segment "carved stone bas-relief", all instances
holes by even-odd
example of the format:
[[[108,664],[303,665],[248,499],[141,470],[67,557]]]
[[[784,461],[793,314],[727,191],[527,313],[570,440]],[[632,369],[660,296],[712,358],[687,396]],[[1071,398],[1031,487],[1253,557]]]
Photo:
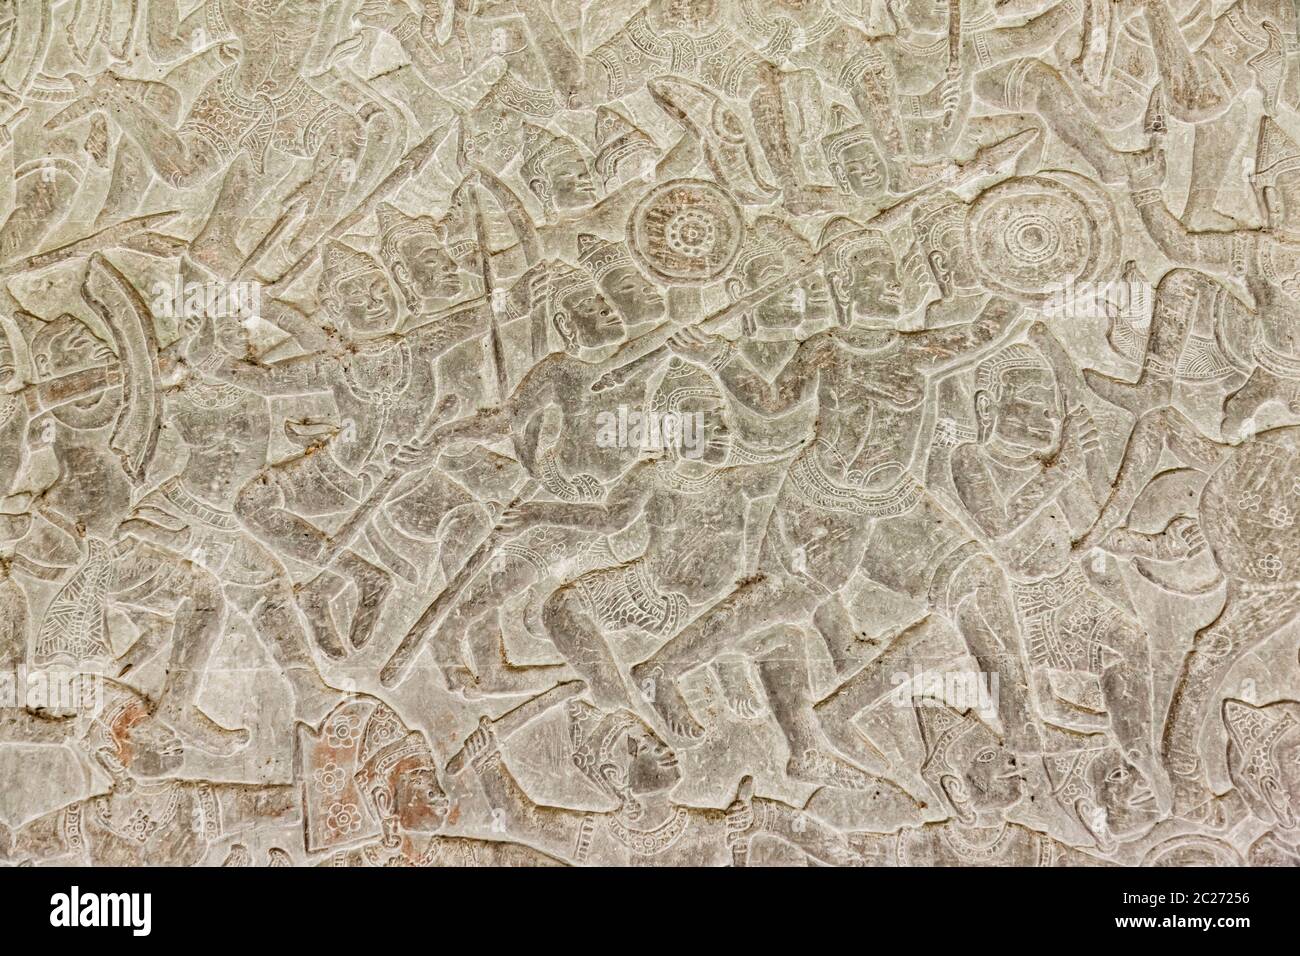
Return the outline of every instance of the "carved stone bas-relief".
[[[0,0],[0,764],[0,859],[8,864],[303,866],[1300,865],[1300,15],[1291,0]]]

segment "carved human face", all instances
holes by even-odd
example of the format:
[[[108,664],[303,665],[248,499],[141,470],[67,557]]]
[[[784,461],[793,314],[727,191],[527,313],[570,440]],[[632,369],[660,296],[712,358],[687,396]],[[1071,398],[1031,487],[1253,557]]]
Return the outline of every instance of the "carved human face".
[[[852,320],[891,319],[899,316],[903,289],[898,276],[897,265],[892,254],[875,246],[856,250],[850,255],[848,274],[838,278],[839,292],[844,297]]]
[[[1300,726],[1293,725],[1281,735],[1274,745],[1272,751],[1273,762],[1278,776],[1276,787],[1265,786],[1265,798],[1269,800],[1282,826],[1294,829],[1300,822],[1297,818],[1297,810],[1300,806]]]
[[[865,199],[873,198],[879,194],[886,182],[883,165],[877,152],[865,138],[851,143],[840,152],[838,159],[832,162],[831,168],[837,184],[844,191]]]
[[[65,316],[52,322],[36,336],[32,356],[38,375],[43,379],[104,365],[113,360],[114,356],[107,343],[97,337],[80,321],[70,316]]]
[[[593,284],[574,291],[564,297],[561,311],[555,318],[566,338],[571,338],[579,345],[586,348],[598,348],[620,342],[625,336],[626,332],[623,320]]]
[[[399,245],[399,257],[395,267],[398,280],[414,306],[436,306],[453,302],[461,293],[464,286],[458,266],[435,235],[422,233],[405,238]]]
[[[991,404],[993,419],[992,434],[1008,445],[1038,453],[1051,452],[1058,445],[1063,417],[1062,401],[1053,372],[1046,368],[1009,369],[1002,373],[1002,387],[999,395]]]
[[[131,726],[123,747],[123,762],[134,775],[145,777],[163,777],[179,769],[184,759],[184,745],[171,727],[157,718],[146,718]]]
[[[974,268],[974,260],[960,228],[950,226],[933,231],[928,238],[924,249],[927,264],[942,296],[947,296],[959,289],[978,288],[979,280]]]
[[[440,827],[447,813],[449,801],[437,778],[435,771],[430,766],[416,765],[399,772],[396,780],[395,793],[396,810],[402,830],[413,832],[432,832]]]
[[[1292,716],[1291,724],[1279,733],[1268,748],[1267,759],[1251,764],[1249,773],[1244,765],[1250,756],[1234,745],[1230,747],[1228,767],[1230,777],[1237,788],[1248,796],[1256,816],[1261,816],[1270,824],[1285,830],[1300,829],[1300,706],[1292,702],[1284,702],[1257,709],[1268,712],[1274,719],[1284,712]]]
[[[567,210],[583,208],[592,204],[596,198],[595,186],[590,168],[584,158],[574,148],[566,148],[547,158],[542,167],[545,174],[550,196],[557,210]]]
[[[1121,840],[1141,833],[1155,824],[1160,816],[1151,782],[1139,768],[1127,761],[1117,748],[1109,748],[1093,759],[1088,768],[1087,776],[1098,805],[1105,812],[1105,824],[1111,836]]]
[[[628,787],[634,794],[645,794],[663,791],[676,785],[681,776],[675,754],[649,727],[638,721],[627,730],[622,743],[616,745],[612,757],[624,770]]]
[[[608,270],[599,281],[600,290],[631,325],[660,320],[666,313],[665,299],[656,286],[649,282],[633,264],[627,263]]]
[[[829,284],[824,273],[818,270],[808,274],[786,288],[770,296],[755,306],[752,313],[755,325],[761,329],[791,329],[805,322],[814,324],[834,319],[834,307]],[[786,272],[785,262],[780,256],[772,255],[758,258],[746,269],[746,281],[751,288],[759,288],[779,280]]]
[[[334,320],[344,324],[346,328],[363,333],[374,333],[389,330],[396,312],[396,304],[393,292],[385,274],[380,269],[368,269],[333,284],[325,300],[326,309]]]
[[[976,815],[1006,810],[1020,799],[1024,782],[1013,752],[988,728],[981,726],[967,732],[959,743],[958,769],[960,773],[957,795],[965,810]]]

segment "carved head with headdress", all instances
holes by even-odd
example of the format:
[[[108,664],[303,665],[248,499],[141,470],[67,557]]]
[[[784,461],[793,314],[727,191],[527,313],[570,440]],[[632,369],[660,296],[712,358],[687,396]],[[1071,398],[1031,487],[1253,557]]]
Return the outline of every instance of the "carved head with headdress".
[[[38,377],[44,380],[94,367],[99,367],[115,361],[115,355],[109,344],[95,334],[83,321],[67,312],[53,320],[41,323],[31,339],[31,359]]]
[[[728,407],[720,387],[713,375],[698,365],[673,357],[651,398],[650,407],[664,434],[665,450],[675,455],[716,467],[731,463],[736,441],[728,421]]]
[[[844,194],[866,199],[878,197],[886,186],[886,171],[868,128],[854,117],[847,107],[837,104],[831,109],[831,131],[820,140],[822,151],[837,188]]]
[[[374,811],[387,830],[390,823],[405,832],[432,832],[440,827],[448,809],[448,799],[438,780],[435,759],[424,736],[409,729],[391,708],[381,702],[375,708],[365,726],[358,755],[359,767],[354,777],[361,791],[369,796]]]
[[[981,443],[995,439],[1008,449],[1028,454],[1041,454],[1054,450],[1060,442],[1064,413],[1063,401],[1054,370],[1040,350],[1030,344],[1012,344],[1001,349],[982,361],[976,368],[974,375],[974,405]]]
[[[664,297],[658,288],[646,278],[635,264],[625,245],[620,242],[612,242],[592,234],[582,233],[578,237],[579,262],[595,282],[604,296],[615,306],[629,325],[660,320],[667,313]]]
[[[184,759],[184,746],[176,731],[158,715],[156,705],[131,688],[115,681],[100,678],[101,706],[89,724],[82,739],[82,748],[120,784],[134,777],[154,778],[167,776],[179,769]]]
[[[424,735],[410,730],[392,708],[375,698],[362,695],[342,701],[314,729],[299,724],[295,771],[303,785],[303,802],[307,849],[311,852],[337,847],[382,835],[389,844],[396,842],[400,834],[437,831],[448,810],[448,799],[438,781],[435,760]]]
[[[665,791],[680,781],[680,771],[674,753],[645,722],[628,710],[603,711],[584,701],[570,701],[566,707],[569,745],[573,764],[599,791],[616,800],[624,810],[636,811],[640,796]]]
[[[388,203],[380,203],[377,208],[381,258],[388,266],[408,308],[417,315],[431,312],[455,302],[463,293],[465,286],[459,263],[446,244],[446,229],[428,216],[410,217]]]
[[[823,235],[834,235],[835,249],[827,276],[843,325],[879,319],[888,320],[896,319],[900,313],[903,290],[899,277],[897,258],[885,234],[878,230],[861,228],[840,217],[823,228]]]
[[[912,229],[942,296],[969,294],[981,291],[979,279],[974,267],[974,260],[966,235],[968,205],[953,193],[944,192],[920,204],[912,213]]]
[[[826,276],[822,270],[814,269],[796,280],[782,284],[781,279],[803,272],[813,260],[814,252],[811,244],[784,222],[773,216],[761,215],[749,232],[733,267],[734,278],[728,280],[729,291],[733,299],[775,283],[782,285],[778,290],[754,306],[750,315],[753,326],[760,329],[790,329],[806,322],[813,324],[834,319],[834,303]]]
[[[596,202],[596,193],[588,160],[576,142],[566,136],[558,136],[543,128],[532,124],[525,124],[524,160],[519,173],[548,215],[587,207]]]
[[[318,293],[325,312],[339,328],[364,334],[382,333],[390,330],[396,321],[396,303],[387,275],[379,262],[371,256],[336,240],[328,240],[323,253],[323,268],[318,285]]]
[[[1290,830],[1300,825],[1300,702],[1282,700],[1259,706],[1231,698],[1223,702],[1222,714],[1228,737],[1227,758],[1229,776],[1256,817],[1271,825]]]
[[[1137,838],[1151,829],[1161,818],[1152,783],[1139,767],[1128,761],[1117,747],[1107,746],[1044,755],[1044,760],[1053,795],[1064,809],[1074,814],[1078,822],[1093,836],[1099,848],[1108,853],[1118,843]]]
[[[117,357],[108,344],[77,316],[65,313],[50,321],[44,321],[29,313],[20,311],[14,317],[14,323],[24,340],[27,356],[35,381],[46,381],[75,373],[116,363]],[[120,389],[107,388],[50,410],[50,416],[78,428],[87,429],[107,425],[119,413],[121,406]]]
[[[934,791],[942,796],[958,821],[966,825],[986,825],[1003,822],[1003,812],[1021,800],[1023,781],[1015,756],[998,735],[971,711],[959,712],[938,699],[919,697],[913,701],[925,753],[920,775]]]
[[[633,125],[617,111],[602,105],[596,111],[595,125],[597,150],[595,169],[606,192],[653,169],[653,164],[659,150],[649,135]]]
[[[1268,228],[1275,232],[1293,236],[1300,234],[1300,147],[1269,115],[1263,115],[1260,122],[1257,144],[1255,171],[1251,179],[1261,211],[1265,215]]]
[[[582,348],[597,349],[617,343],[626,338],[626,326],[618,311],[614,309],[585,269],[562,267],[563,271],[551,279],[549,286],[549,309],[553,326],[563,342],[566,352],[575,353]]]

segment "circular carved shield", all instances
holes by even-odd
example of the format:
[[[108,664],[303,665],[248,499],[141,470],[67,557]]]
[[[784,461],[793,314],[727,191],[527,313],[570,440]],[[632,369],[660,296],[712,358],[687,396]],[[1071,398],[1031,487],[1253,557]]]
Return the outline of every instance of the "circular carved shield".
[[[1212,837],[1190,834],[1169,839],[1151,848],[1144,858],[1141,865],[1145,867],[1205,866],[1242,866],[1243,862],[1239,853],[1224,841]]]
[[[679,179],[660,185],[646,194],[633,210],[629,223],[630,248],[637,261],[650,275],[667,285],[702,285],[718,279],[729,270],[739,251],[743,234],[743,221],[737,204],[722,188],[710,182],[696,179]]]
[[[1120,233],[1115,211],[1109,198],[1098,186],[1072,172],[1055,171],[1045,174],[1012,178],[983,192],[973,203],[967,222],[968,239],[980,274],[989,288],[1024,301],[1044,301],[1070,283],[1091,282],[1109,273],[1118,256]]]

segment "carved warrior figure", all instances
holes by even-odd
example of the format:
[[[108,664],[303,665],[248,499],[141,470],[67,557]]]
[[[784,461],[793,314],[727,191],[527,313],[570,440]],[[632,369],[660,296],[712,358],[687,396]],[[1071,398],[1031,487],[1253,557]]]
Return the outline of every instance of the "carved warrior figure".
[[[254,786],[186,781],[172,776],[184,760],[184,744],[153,704],[122,684],[108,683],[101,712],[87,724],[76,744],[87,759],[110,779],[108,792],[69,805],[11,831],[0,831],[0,845],[9,860],[105,866],[195,865],[226,835],[253,826],[265,826],[296,821],[300,813],[292,786]]]
[[[598,865],[678,865],[715,866],[743,862],[751,841],[761,832],[793,845],[821,863],[852,865],[860,860],[847,837],[831,827],[784,804],[750,796],[724,812],[674,804],[669,793],[681,777],[674,752],[641,720],[626,710],[605,711],[578,700],[566,707],[567,741],[572,765],[590,786],[617,805],[613,811],[586,813],[536,804],[520,786],[504,762],[499,743],[489,724],[478,728],[467,743],[478,778],[490,802],[513,832],[571,862]]]
[[[1108,473],[1091,417],[1062,379],[1047,355],[1062,363],[1061,350],[1042,330],[1039,336],[1047,354],[1032,345],[1012,345],[982,361],[976,370],[974,399],[978,433],[976,442],[957,446],[951,456],[952,477],[960,500],[992,541],[1011,577],[1012,595],[1042,717],[1058,726],[1084,730],[1103,711],[1122,750],[1154,786],[1164,777],[1155,750],[1150,703],[1145,689],[1151,681],[1148,638],[1113,599],[1102,595],[1071,557],[1071,513],[1088,525],[1098,511],[1089,482],[1090,473],[1103,485]],[[1054,460],[1050,470],[1042,461],[1049,456]]]
[[[451,315],[399,335],[393,332],[397,308],[388,277],[376,259],[338,243],[326,247],[319,289],[325,312],[349,340],[349,349],[322,354],[310,353],[273,363],[253,363],[222,352],[209,333],[206,342],[197,338],[195,358],[213,378],[267,396],[330,393],[342,419],[333,429],[313,420],[288,424],[285,432],[305,450],[300,456],[263,469],[240,488],[234,510],[247,527],[276,551],[319,569],[303,602],[322,650],[336,658],[347,654],[330,607],[331,600],[349,579],[358,589],[358,607],[346,631],[354,649],[368,643],[383,598],[392,586],[390,573],[359,555],[347,541],[336,542],[307,518],[358,511],[364,507],[375,477],[365,470],[386,446],[431,427],[426,397],[436,392],[435,362],[446,350],[483,332],[482,305],[470,304]],[[438,513],[470,504],[470,498],[438,475],[431,475],[425,489],[408,490],[408,494],[422,495],[424,507],[442,505]],[[390,519],[409,513],[413,527],[402,531],[427,535],[438,527],[422,510],[402,510],[400,500]],[[380,543],[380,556],[401,572],[411,565],[391,551],[391,543]],[[407,283],[428,273],[403,271]]]
[[[356,697],[339,703],[315,729],[299,725],[298,742],[306,848],[309,854],[330,853],[320,864],[330,866],[379,866],[556,865],[556,861],[535,850],[512,842],[455,837],[438,834],[451,806],[439,782],[435,759],[422,734],[410,730],[390,707],[374,698]]]
[[[1295,0],[664,0],[543,4],[508,0],[83,0],[0,3],[0,697],[0,757],[59,769],[12,781],[0,846],[5,862],[146,865],[1295,865],[1299,676],[1291,630],[1300,612],[1300,337],[1300,44]],[[48,695],[63,678],[103,687],[103,707]],[[236,316],[219,304],[256,289]]]
[[[1005,814],[1024,798],[1023,769],[1001,739],[972,713],[962,713],[933,700],[917,700],[915,708],[925,754],[920,774],[941,799],[951,819],[915,829],[904,829],[891,836],[864,835],[855,841],[883,865],[920,866],[1088,866],[1105,865],[1105,861],[1089,855],[1020,824],[1008,822]]]

